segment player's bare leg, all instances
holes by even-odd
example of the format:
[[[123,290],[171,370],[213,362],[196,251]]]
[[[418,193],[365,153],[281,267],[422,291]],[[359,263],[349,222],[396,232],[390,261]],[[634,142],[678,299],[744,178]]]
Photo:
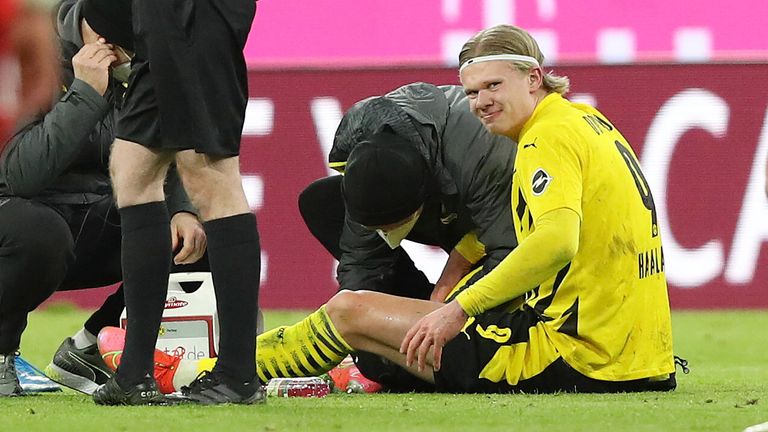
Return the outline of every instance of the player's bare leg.
[[[401,341],[411,326],[423,316],[438,308],[442,304],[364,291],[357,292],[343,291],[336,295],[325,305],[294,325],[275,328],[259,336],[257,340],[258,347],[256,355],[259,379],[264,383],[273,378],[286,377],[317,376],[332,369],[350,353],[356,350],[364,350],[378,354],[405,367],[405,356],[399,352]],[[155,376],[165,393],[176,391],[189,384],[201,372],[210,371],[216,363],[216,359],[183,360],[155,350]],[[99,347],[107,364],[114,369],[119,365],[123,341],[122,329],[108,327],[99,336]],[[430,356],[427,357],[427,369],[420,371],[415,367],[406,367],[409,372],[428,382],[434,382]]]
[[[377,354],[403,367],[416,376],[426,381],[434,383],[434,379],[431,362],[432,355],[427,356],[428,368],[420,372],[416,366],[406,367],[406,356],[399,351],[401,343],[409,329],[422,317],[439,308],[443,304],[424,300],[404,298],[371,291],[340,291],[326,305],[326,310],[336,328],[348,344],[355,349]]]

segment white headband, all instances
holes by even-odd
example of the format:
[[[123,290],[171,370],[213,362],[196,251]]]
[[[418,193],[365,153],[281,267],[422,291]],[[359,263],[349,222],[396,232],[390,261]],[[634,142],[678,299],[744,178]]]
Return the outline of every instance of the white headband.
[[[460,73],[467,67],[473,64],[482,62],[491,61],[501,60],[514,61],[519,61],[529,63],[537,67],[540,67],[538,60],[530,56],[513,54],[498,54],[496,55],[488,55],[476,57],[468,60],[463,64],[461,66],[459,71]]]

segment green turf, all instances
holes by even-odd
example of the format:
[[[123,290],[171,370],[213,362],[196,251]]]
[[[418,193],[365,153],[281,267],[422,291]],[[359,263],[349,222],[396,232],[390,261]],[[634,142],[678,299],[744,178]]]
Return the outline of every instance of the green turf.
[[[266,406],[178,407],[96,407],[87,396],[72,392],[0,400],[2,430],[47,431],[69,430],[110,432],[128,430],[147,431],[301,431],[348,430],[370,432],[431,430],[452,431],[741,431],[747,426],[768,421],[768,338],[763,333],[768,326],[768,311],[745,312],[679,312],[674,314],[675,352],[689,360],[692,371],[689,375],[679,375],[679,390],[666,394],[576,395],[356,395],[334,394],[322,399],[271,398]],[[38,366],[44,366],[62,339],[80,328],[87,313],[63,305],[32,314],[22,346],[23,356]],[[303,314],[268,312],[267,327],[295,322]]]

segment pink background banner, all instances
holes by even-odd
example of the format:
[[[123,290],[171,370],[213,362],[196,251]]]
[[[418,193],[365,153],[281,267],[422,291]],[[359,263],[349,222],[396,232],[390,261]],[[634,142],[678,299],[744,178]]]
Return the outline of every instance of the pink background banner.
[[[459,48],[467,38],[483,28],[502,23],[514,24],[530,30],[537,38],[550,64],[581,62],[625,63],[639,61],[670,61],[703,62],[714,60],[743,60],[768,59],[768,2],[761,0],[731,0],[725,5],[721,0],[657,0],[637,1],[593,0],[575,1],[553,0],[324,0],[302,1],[261,0],[245,52],[250,66],[296,65],[347,66],[354,65],[391,64],[451,65],[455,63]]]
[[[636,151],[654,195],[664,247],[672,307],[677,308],[768,308],[768,201],[765,196],[765,174],[768,139],[768,64],[752,65],[692,65],[576,66],[557,68],[557,72],[571,77],[573,85],[571,98],[594,104],[622,131]],[[297,207],[297,196],[311,181],[331,174],[326,167],[328,149],[343,112],[359,99],[384,93],[414,80],[456,85],[456,71],[452,68],[405,68],[399,69],[254,71],[250,73],[250,93],[241,156],[244,184],[252,210],[257,214],[263,249],[261,303],[266,308],[315,308],[336,292],[335,262],[305,228]],[[406,246],[434,282],[446,257],[441,251],[410,245]],[[102,289],[56,294],[55,299],[66,299],[91,307],[98,305],[105,293]]]

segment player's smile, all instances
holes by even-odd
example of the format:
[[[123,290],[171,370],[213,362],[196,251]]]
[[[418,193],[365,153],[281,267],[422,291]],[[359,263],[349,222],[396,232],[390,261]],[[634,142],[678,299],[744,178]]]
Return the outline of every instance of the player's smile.
[[[485,123],[490,123],[492,122],[501,114],[502,110],[498,109],[500,110],[495,110],[490,112],[486,111],[485,110],[481,111],[480,116],[481,120]]]

